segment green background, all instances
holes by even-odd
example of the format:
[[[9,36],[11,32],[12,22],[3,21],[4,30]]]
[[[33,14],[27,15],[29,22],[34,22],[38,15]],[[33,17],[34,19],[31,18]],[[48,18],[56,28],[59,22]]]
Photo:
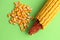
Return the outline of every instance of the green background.
[[[32,10],[31,16],[35,17],[40,10],[46,2],[48,0],[0,0],[0,40],[60,40],[60,11],[53,21],[49,24],[45,30],[41,30],[37,33],[33,35],[32,36],[28,34],[28,32],[30,28],[31,27],[32,27],[35,21],[36,20],[31,21],[29,28],[24,32],[21,32],[21,31],[18,25],[13,25],[9,23],[9,19],[11,19],[7,17],[7,14],[11,13],[11,12],[14,8],[14,2],[20,1],[24,4],[31,6]]]

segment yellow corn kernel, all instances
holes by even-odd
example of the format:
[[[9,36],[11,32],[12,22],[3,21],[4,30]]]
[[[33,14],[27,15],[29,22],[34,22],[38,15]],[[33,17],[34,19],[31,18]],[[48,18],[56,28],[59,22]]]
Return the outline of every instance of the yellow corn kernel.
[[[18,14],[16,15],[20,17],[21,15],[21,13],[20,12],[15,13]]]
[[[15,17],[16,15],[16,13],[11,13],[11,17]]]
[[[9,22],[12,24],[13,22],[10,20]]]
[[[24,29],[28,28],[27,24],[28,26],[28,24],[25,23],[24,25]]]
[[[21,31],[25,31],[24,27],[25,26],[21,25],[20,26]]]
[[[19,9],[20,8],[15,8],[14,10],[16,13]]]
[[[41,22],[39,23],[43,25],[43,29],[50,23],[57,13],[59,11],[60,7],[60,0],[51,0],[47,1],[47,2],[43,8],[42,9],[37,16],[37,19]]]
[[[27,23],[30,23],[30,19],[27,19]]]
[[[19,7],[21,4],[19,1],[14,3],[16,6],[17,7]]]

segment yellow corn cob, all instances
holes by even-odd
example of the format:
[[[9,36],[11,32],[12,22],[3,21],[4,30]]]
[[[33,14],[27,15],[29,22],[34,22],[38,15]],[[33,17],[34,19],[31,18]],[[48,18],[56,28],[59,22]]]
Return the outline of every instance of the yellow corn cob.
[[[48,0],[47,2],[42,9],[37,16],[37,20],[38,19],[40,24],[42,24],[43,28],[44,29],[51,21],[55,16],[59,10],[60,8],[60,0]]]

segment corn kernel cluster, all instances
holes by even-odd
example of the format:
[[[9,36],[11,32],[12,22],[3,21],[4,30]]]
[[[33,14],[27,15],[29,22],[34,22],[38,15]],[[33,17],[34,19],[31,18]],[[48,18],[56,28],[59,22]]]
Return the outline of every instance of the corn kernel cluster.
[[[10,21],[11,24],[17,24],[15,23],[19,24],[21,31],[25,31],[28,27],[29,22],[30,24],[30,20],[32,17],[31,18],[30,14],[32,10],[29,6],[26,5],[19,2],[16,2],[15,5],[15,9],[11,12],[12,13],[7,15],[11,18]]]

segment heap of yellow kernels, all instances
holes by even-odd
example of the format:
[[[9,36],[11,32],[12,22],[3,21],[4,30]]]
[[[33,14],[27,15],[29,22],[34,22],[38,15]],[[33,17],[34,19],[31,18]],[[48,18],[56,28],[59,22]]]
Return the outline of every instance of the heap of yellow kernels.
[[[12,13],[7,15],[10,17],[11,17],[10,22],[12,24],[17,24],[15,23],[19,24],[21,31],[25,31],[28,27],[29,22],[30,24],[30,20],[32,17],[30,15],[31,11],[33,10],[28,6],[19,2],[16,2],[15,4],[15,8],[12,12]]]

